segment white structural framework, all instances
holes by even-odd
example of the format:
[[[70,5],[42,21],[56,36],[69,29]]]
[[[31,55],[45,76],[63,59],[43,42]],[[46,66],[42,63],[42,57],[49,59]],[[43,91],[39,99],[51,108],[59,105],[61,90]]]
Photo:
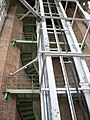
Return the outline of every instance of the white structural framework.
[[[39,12],[43,19],[40,23],[37,23],[37,40],[39,49],[38,50],[39,70],[39,80],[41,87],[41,93],[40,91],[41,99],[41,110],[42,120],[61,120],[61,116],[60,113],[58,100],[56,87],[55,78],[55,74],[53,68],[52,60],[53,54],[51,53],[55,53],[55,48],[51,49],[53,50],[51,52],[50,45],[49,32],[52,31],[54,31],[50,33],[55,35],[54,36],[56,44],[56,50],[58,53],[62,53],[62,51],[61,47],[59,43],[58,31],[59,31],[66,36],[65,37],[69,46],[70,52],[73,53],[81,54],[82,53],[78,42],[74,32],[72,28],[73,24],[75,20],[83,20],[89,23],[89,18],[88,20],[85,16],[85,13],[83,13],[83,9],[80,5],[78,1],[74,0],[52,0],[54,1],[48,0],[38,0],[37,5],[37,12]],[[85,90],[87,88],[89,88],[90,80],[90,74],[86,63],[85,60],[79,57],[75,56],[73,59],[76,69],[79,79],[79,83],[81,87],[83,90],[82,91],[85,97],[89,112],[90,114],[90,91],[89,89]],[[69,81],[65,65],[63,56],[60,56],[60,54],[56,55],[59,57],[63,75],[67,95],[70,109],[71,115],[72,120],[77,120],[77,118],[73,101],[70,87],[69,86]],[[69,3],[70,2],[74,2],[76,6],[74,14],[72,19],[68,18],[66,14],[66,10]],[[77,10],[78,7],[84,16],[84,19],[82,18],[79,19],[75,18]],[[58,27],[59,30],[57,30],[57,27],[55,21],[57,18],[61,25],[61,26]],[[49,19],[51,23],[50,23],[52,27],[50,28],[46,27],[48,26],[46,22],[47,20],[48,19]],[[62,2],[66,3],[65,8],[63,6]],[[89,27],[85,35],[86,36],[89,30]],[[84,43],[86,38],[87,37],[84,37]],[[68,53],[68,51],[64,51],[66,52],[67,55]],[[85,115],[85,119],[89,119],[86,117]],[[72,22],[69,21],[72,20]],[[61,27],[62,25],[62,29]],[[48,53],[49,51],[49,55]]]
[[[41,107],[41,114],[42,120],[61,120],[61,116],[59,107],[58,98],[57,94],[67,94],[67,97],[72,120],[77,120],[77,116],[75,110],[74,102],[73,101],[73,97],[72,97],[74,93],[77,94],[80,104],[81,109],[82,107],[82,112],[85,120],[89,120],[88,116],[84,110],[82,102],[80,95],[81,94],[83,93],[85,98],[85,102],[86,102],[89,113],[90,115],[90,75],[89,70],[85,61],[82,57],[89,56],[88,54],[82,54],[81,48],[82,48],[89,30],[89,27],[88,27],[80,48],[77,39],[73,30],[73,25],[75,21],[75,20],[80,21],[85,21],[89,26],[89,19],[90,17],[87,18],[87,14],[80,5],[78,1],[76,0],[35,0],[35,5],[36,11],[24,0],[18,0],[30,11],[26,13],[21,19],[31,12],[36,18],[37,16],[37,40],[38,54],[36,58],[32,61],[15,72],[11,73],[11,77],[15,75],[23,69],[24,69],[29,65],[37,61],[37,57],[38,57],[39,67],[39,81],[40,87]],[[52,58],[55,57],[59,58],[59,64],[61,68],[63,76],[64,85],[63,89],[62,87],[57,88],[56,86],[56,82],[54,68]],[[68,60],[67,64],[70,64],[71,69],[73,78],[72,78],[75,82],[75,87],[70,87],[70,84],[68,75],[64,59],[66,57]],[[74,14],[72,18],[68,18],[66,13],[68,5],[71,1],[76,6],[75,9]],[[77,11],[78,8],[84,16],[84,18],[75,18]],[[76,72],[79,80],[79,84],[77,87],[75,79],[74,72]],[[55,46],[51,48],[50,43],[51,41],[52,43],[52,38],[54,43],[55,41]],[[71,64],[74,64],[75,70],[73,73],[73,68]],[[61,46],[60,42],[61,42],[65,43],[63,45],[64,47]],[[53,38],[49,37],[53,35]]]

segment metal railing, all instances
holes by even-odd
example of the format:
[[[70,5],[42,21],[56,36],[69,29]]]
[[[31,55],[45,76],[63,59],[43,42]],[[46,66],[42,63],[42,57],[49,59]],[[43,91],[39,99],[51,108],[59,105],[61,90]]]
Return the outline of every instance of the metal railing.
[[[11,77],[7,77],[6,84],[6,89],[5,87],[6,91],[8,89],[39,89],[39,83],[36,81],[39,81],[38,76],[39,75],[15,75],[14,77],[10,76]],[[65,84],[62,76],[58,75],[55,75],[55,79],[57,88],[61,88],[65,87]],[[74,87],[74,85],[73,81],[71,82],[70,80],[70,86],[73,87]],[[79,85],[78,82],[77,84]]]
[[[10,76],[11,77],[7,77],[6,84],[6,90],[9,89],[19,89],[17,90],[22,89],[39,89],[39,83],[38,83],[34,81],[38,81],[37,77],[38,78],[37,74],[35,77],[35,74],[34,76],[32,75],[28,76],[30,75],[15,75],[14,77]],[[36,79],[34,78],[36,77]]]

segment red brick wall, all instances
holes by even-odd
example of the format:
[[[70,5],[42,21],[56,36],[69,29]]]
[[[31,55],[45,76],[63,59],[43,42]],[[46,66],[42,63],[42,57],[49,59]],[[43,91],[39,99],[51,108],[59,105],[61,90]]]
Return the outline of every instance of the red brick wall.
[[[78,26],[78,30],[77,31],[79,30],[81,34],[78,35],[82,37],[82,41],[86,32],[87,27],[86,26],[81,20],[80,22],[76,22],[77,26]],[[90,30],[85,41],[86,49],[82,51],[84,52],[82,53],[90,53]],[[90,57],[86,57],[85,59],[90,70]]]
[[[21,22],[19,22],[19,21],[15,16],[15,12],[16,14],[17,7],[13,6],[12,5],[10,9],[4,25],[3,28],[0,39],[0,95],[5,88],[5,83],[10,72],[13,72],[18,69],[19,65],[20,53],[19,49],[17,47],[15,48],[12,47],[10,43],[11,40],[13,39],[14,35],[15,32],[20,33],[22,26]],[[4,102],[3,101],[1,97],[0,98],[0,120],[15,120],[16,104],[16,96],[12,94],[8,101],[6,103]]]
[[[22,120],[18,110],[18,108],[16,108],[16,112],[15,116],[16,116],[15,120]]]
[[[59,99],[60,108],[60,112],[62,120],[71,120],[70,110],[68,105],[68,101],[65,99],[61,99],[60,101]],[[84,118],[83,118],[81,110],[79,105],[78,102],[74,102],[75,109],[77,118],[79,120],[84,120]]]

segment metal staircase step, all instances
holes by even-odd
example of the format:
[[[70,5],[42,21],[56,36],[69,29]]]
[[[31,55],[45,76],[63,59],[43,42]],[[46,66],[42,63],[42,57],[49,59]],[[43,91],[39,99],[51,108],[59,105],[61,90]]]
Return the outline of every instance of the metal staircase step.
[[[37,73],[34,69],[30,71],[27,71],[29,75],[30,73],[34,78],[34,75]]]
[[[32,64],[31,66],[28,66],[25,70],[27,74],[29,74],[30,76],[33,79],[33,81],[37,81],[40,80],[38,79],[38,73],[37,73],[37,69],[36,68],[37,68],[37,65]],[[25,65],[33,59],[32,56],[33,56],[33,52],[27,51],[27,50],[24,51],[24,50],[21,51],[21,60],[22,60],[23,65]],[[35,75],[37,75],[35,76]],[[34,76],[32,77],[32,76]],[[36,76],[37,76],[37,77]],[[38,82],[37,82],[38,83]]]
[[[26,61],[24,62],[28,62],[32,61],[32,58],[28,57],[24,57],[26,58],[23,58],[23,62]]]
[[[22,52],[21,53],[22,58],[28,57],[32,58],[32,53],[30,52],[31,53],[27,52],[24,51]]]
[[[32,56],[28,56],[30,55],[24,56],[22,54],[22,61],[27,61],[32,60]]]
[[[21,107],[22,106],[31,106],[33,104],[31,102],[23,101],[25,102],[21,102],[19,106]]]
[[[20,107],[20,109],[21,111],[32,110],[32,106],[24,106]]]
[[[33,65],[29,66],[28,67],[28,72],[30,69],[31,73],[32,71],[36,71]]]
[[[21,94],[21,97],[25,97],[24,98],[18,98],[18,101],[16,101],[20,104],[18,104],[19,110],[23,119],[24,120],[36,120],[34,115],[33,108],[33,101],[32,103],[33,99],[32,96],[28,96],[26,95],[22,96]],[[38,98],[40,97],[36,95],[36,96],[33,97],[38,97]],[[17,97],[20,97],[20,94],[19,96]],[[29,97],[29,98],[25,98],[27,97]],[[29,99],[30,101],[27,100]],[[32,98],[30,98],[30,97],[31,97]]]
[[[28,96],[25,98],[23,98],[19,97],[18,100],[19,104],[20,103],[19,105],[21,106],[22,105],[31,105],[33,101],[38,101],[40,98],[39,94],[36,94],[32,96]]]
[[[18,97],[18,101],[20,99],[25,100],[26,98],[26,100],[30,99],[39,98],[39,94],[19,94]]]
[[[25,116],[24,119],[26,120],[30,120],[35,119],[34,115],[28,115],[30,116]]]
[[[23,102],[24,101],[29,102],[34,101],[38,101],[39,100],[39,96],[38,98],[31,98],[33,99],[30,98],[26,99],[22,100],[24,99],[20,99],[17,101]]]
[[[30,120],[37,120],[34,118],[32,119],[27,119]],[[26,120],[25,118],[24,120]]]
[[[21,114],[24,116],[30,115],[28,116],[33,115],[34,115],[33,112],[34,111],[25,111]]]

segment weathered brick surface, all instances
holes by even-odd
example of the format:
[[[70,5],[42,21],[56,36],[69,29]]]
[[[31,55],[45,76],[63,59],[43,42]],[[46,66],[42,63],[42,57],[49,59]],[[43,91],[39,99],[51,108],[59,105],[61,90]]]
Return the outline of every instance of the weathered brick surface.
[[[60,108],[60,112],[62,120],[71,120],[70,113],[68,105],[68,101],[66,100],[59,100]]]
[[[17,48],[18,47],[14,48],[11,46],[10,41],[13,39],[14,35],[15,32],[20,33],[21,25],[21,24],[15,16],[16,10],[17,8],[15,6],[11,6],[11,8],[10,9],[4,25],[3,28],[0,39],[0,95],[5,88],[5,83],[10,72],[13,72],[18,69],[19,65],[20,53],[19,49]],[[16,104],[16,96],[12,94],[8,101],[5,103],[2,99],[0,96],[0,120],[15,120]]]
[[[16,108],[15,116],[15,120],[22,120],[19,113],[18,108]]]
[[[77,21],[76,23],[78,27],[78,28],[77,32],[79,30],[81,34],[78,35],[81,36],[83,41],[83,39],[87,29],[86,25],[81,21],[78,23]],[[85,47],[87,48],[83,50],[83,53],[90,53],[90,32],[89,32],[85,41]],[[90,69],[90,57],[85,57],[85,59],[89,69]]]
[[[16,96],[15,95],[11,95],[10,100],[9,98],[8,102],[5,103],[5,101],[4,103],[0,97],[0,120],[15,120],[15,112],[16,108],[15,107],[16,101],[15,103]]]
[[[72,118],[71,117],[70,110],[68,105],[68,101],[66,99],[63,99],[59,100],[60,107],[60,111],[62,120],[71,120]],[[76,110],[76,115],[78,120],[83,120],[83,118],[81,110],[79,105],[78,102],[74,102],[74,105],[76,109],[75,112]]]

